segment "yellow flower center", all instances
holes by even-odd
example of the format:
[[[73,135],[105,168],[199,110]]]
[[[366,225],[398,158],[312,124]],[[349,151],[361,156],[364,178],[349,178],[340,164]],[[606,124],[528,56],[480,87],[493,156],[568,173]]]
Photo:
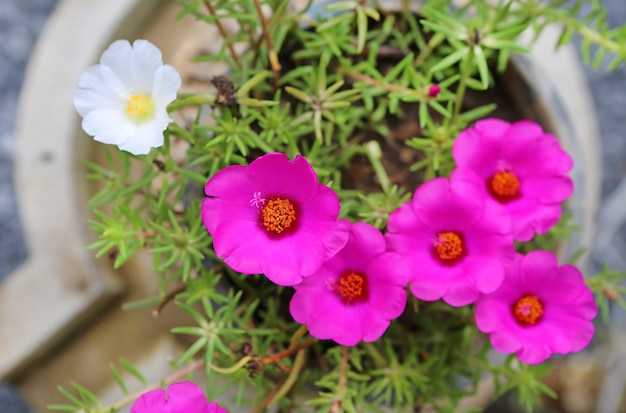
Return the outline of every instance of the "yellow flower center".
[[[368,298],[368,291],[367,280],[364,275],[356,272],[346,271],[334,285],[335,291],[337,292],[344,303],[349,304],[364,301]]]
[[[513,305],[513,313],[518,322],[524,325],[533,325],[536,323],[543,313],[543,307],[537,296],[532,295],[524,295]]]
[[[498,171],[487,183],[488,190],[493,197],[500,202],[507,202],[518,197],[519,196],[520,180],[512,171]]]
[[[291,228],[294,228],[296,219],[296,208],[293,202],[288,199],[276,197],[263,202],[262,204],[261,217],[261,224],[266,230],[270,234],[278,235]]]
[[[437,257],[444,263],[450,263],[461,258],[464,254],[463,242],[461,238],[457,233],[451,232],[442,232],[437,234],[434,244],[434,250]]]
[[[151,119],[155,113],[154,103],[151,97],[147,95],[143,94],[136,94],[129,97],[126,103],[126,114],[129,119],[136,123],[141,123]]]

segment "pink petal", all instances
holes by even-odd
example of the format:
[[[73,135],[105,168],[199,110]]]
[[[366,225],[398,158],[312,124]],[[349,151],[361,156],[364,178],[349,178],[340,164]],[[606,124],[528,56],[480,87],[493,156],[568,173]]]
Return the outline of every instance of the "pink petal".
[[[140,396],[134,403],[131,408],[130,413],[169,413],[165,405],[165,391],[161,389],[157,389],[145,393]]]
[[[302,278],[310,275],[317,271],[324,262],[326,250],[324,245],[321,240],[313,235],[302,232],[299,232],[280,239],[275,242],[264,243],[265,251],[261,259],[262,272],[273,282],[279,285],[287,286],[291,286],[301,282]]]
[[[436,178],[424,183],[416,190],[413,201],[413,207],[418,218],[431,228],[437,231],[442,230],[461,230],[473,224],[484,215],[485,204],[484,199],[478,189],[469,182],[457,180],[449,182],[444,178]]]
[[[302,225],[316,225],[317,222],[322,221],[331,221],[336,222],[340,209],[340,205],[338,197],[332,189],[324,185],[319,185],[317,195],[313,198],[301,203],[301,217]]]
[[[524,197],[530,197],[538,200],[542,203],[548,204],[553,203],[559,203],[564,201],[572,195],[574,188],[573,182],[568,176],[551,176],[542,175],[524,179],[521,183],[520,190]]]
[[[289,161],[286,155],[282,153],[269,153],[258,158],[249,165],[249,172],[253,180],[259,184],[263,195],[283,195],[292,197],[295,201],[304,202],[312,198],[317,194],[319,184],[315,172],[307,160],[298,154],[293,161]]]
[[[451,278],[448,289],[443,296],[443,300],[448,304],[455,307],[459,307],[473,303],[479,297],[479,293],[475,285],[474,280],[471,276],[467,276],[463,277]]]
[[[412,271],[410,289],[413,295],[418,298],[427,301],[435,301],[443,297],[448,290],[450,284],[450,280],[453,276],[452,271],[439,264],[432,259],[429,254],[414,254],[409,262],[413,263]]]
[[[207,196],[218,198],[230,203],[250,207],[251,212],[256,209],[249,204],[254,197],[255,192],[261,191],[261,188],[250,175],[246,166],[234,165],[225,168],[219,171],[209,179],[204,189]]]
[[[495,291],[501,286],[505,276],[504,266],[500,259],[488,257],[476,257],[472,256],[467,258],[463,264],[467,273],[475,280],[474,288],[481,293],[490,293]],[[513,258],[512,253],[510,258]]]
[[[549,204],[551,205],[540,204],[536,201],[531,199],[523,198],[510,202],[505,205],[506,209],[510,212],[512,220],[512,231],[513,236],[516,241],[527,241],[531,239],[535,233],[542,234],[546,232],[558,222],[561,216],[562,210],[561,204]]]
[[[168,396],[167,402],[168,412],[175,413],[183,412],[186,413],[205,413],[206,409],[207,401],[203,391],[198,385],[190,382],[181,382],[170,385],[167,390]]]
[[[370,263],[369,260],[384,253],[386,249],[386,244],[384,236],[378,229],[371,225],[361,222],[357,222],[352,225],[350,237],[349,241],[342,250],[341,253],[348,267],[354,270],[364,271]]]
[[[509,321],[508,319],[511,318],[510,311],[510,307],[500,300],[487,298],[485,299],[479,299],[476,304],[475,319],[477,327],[481,332],[490,333],[500,330],[504,330]]]
[[[370,296],[368,302],[377,312],[383,319],[390,320],[399,317],[403,312],[406,306],[407,296],[406,290],[404,288],[388,286],[378,286],[375,288],[371,285],[370,292]]]
[[[379,314],[375,312],[371,312],[361,311],[361,320],[360,320],[362,336],[362,340],[366,342],[371,342],[375,341],[381,337],[390,325],[390,321]]]
[[[343,220],[337,221],[337,217],[339,210],[339,204],[337,196],[333,191],[326,187],[320,186],[319,196],[310,201],[306,202],[301,205],[300,211],[298,232],[308,233],[322,240],[325,248],[325,260],[332,257],[345,246],[350,234],[351,224],[349,220]]]
[[[491,139],[499,139],[511,128],[511,124],[503,120],[494,118],[489,118],[487,119],[481,120],[475,123],[474,129],[481,135]]]
[[[501,157],[500,152],[501,144],[486,144],[486,139],[481,136],[475,129],[466,129],[459,134],[455,141],[452,149],[453,157],[458,167],[471,169],[483,179],[491,176],[497,171],[498,165],[497,160]]]
[[[394,286],[404,288],[411,278],[409,268],[406,260],[402,255],[390,252],[378,255],[370,262],[366,270],[371,285],[383,285]]]
[[[511,124],[510,128],[506,132],[506,141],[514,142],[520,145],[527,145],[531,142],[536,140],[544,135],[544,131],[540,125],[530,120],[521,120]]]
[[[320,304],[327,300],[326,296],[330,293],[322,288],[315,287],[305,288],[298,288],[298,285],[296,290],[289,303],[290,313],[295,321],[302,324],[307,324],[312,319],[318,318],[317,313],[322,314],[325,312],[320,310]],[[305,282],[309,280],[306,278]]]
[[[218,227],[225,221],[240,221],[240,225],[244,225],[252,230],[257,230],[261,231],[259,223],[259,217],[258,212],[255,208],[245,204],[235,204],[225,201],[220,198],[205,198],[202,203],[201,212],[203,223],[211,235],[215,236]]]
[[[547,305],[545,309],[544,314],[546,329],[549,333],[549,338],[559,353],[565,353],[579,351],[585,348],[590,342],[594,334],[594,327],[591,321],[579,317],[566,306],[553,306]],[[561,333],[558,337],[554,332]]]
[[[535,345],[529,346],[523,346],[517,353],[519,360],[527,364],[538,364],[548,359],[552,354],[548,346],[539,342]]]
[[[355,332],[350,327],[355,324],[360,328],[359,318],[352,315],[348,314],[349,310],[331,291],[320,297],[319,295],[315,308],[310,315],[306,323],[309,331],[312,336],[323,340],[335,340],[345,332]],[[346,336],[346,340],[352,338]]]
[[[235,219],[222,221],[215,230],[213,234],[214,238],[213,243],[216,254],[219,258],[225,259],[225,261],[233,270],[247,274],[258,274],[262,272],[259,250],[260,246],[264,246],[270,242],[266,234],[254,223]]]
[[[497,350],[501,352],[506,354],[510,354],[516,352],[520,349],[522,345],[518,339],[513,335],[506,331],[498,331],[491,334],[490,339],[492,346]]]
[[[550,280],[557,276],[558,261],[556,255],[552,252],[540,250],[534,250],[523,256],[520,266],[520,277],[522,284],[525,288],[532,288],[533,292],[537,287],[541,286],[544,279]]]
[[[226,409],[222,408],[218,403],[212,402],[207,404],[207,413],[229,413]]]

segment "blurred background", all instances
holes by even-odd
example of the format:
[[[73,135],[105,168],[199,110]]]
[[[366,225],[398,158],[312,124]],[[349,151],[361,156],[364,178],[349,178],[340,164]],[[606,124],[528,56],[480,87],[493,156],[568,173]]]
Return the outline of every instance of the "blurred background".
[[[13,167],[15,147],[15,119],[18,101],[26,67],[38,37],[58,0],[0,0],[0,283],[24,263],[28,255],[23,236],[19,205],[16,201]],[[601,137],[602,171],[601,205],[597,225],[597,243],[590,255],[594,272],[598,270],[605,261],[612,269],[626,271],[626,263],[626,168],[626,67],[622,66],[609,74],[601,69],[596,72],[586,69],[586,75],[592,94]],[[612,353],[606,357],[610,360],[602,388],[597,391],[604,395],[610,394],[619,401],[626,379],[626,365],[619,363],[620,355]],[[24,403],[16,389],[20,384],[19,377],[14,384],[0,383],[0,413],[36,413]],[[605,0],[601,2],[610,10],[607,20],[611,26],[626,24],[626,0]],[[626,316],[620,312],[615,312],[610,328],[626,332]],[[615,412],[616,405],[607,402],[606,406],[598,405],[597,411]],[[596,380],[593,376],[583,377],[582,383]],[[65,52],[69,54],[73,51],[69,49]]]

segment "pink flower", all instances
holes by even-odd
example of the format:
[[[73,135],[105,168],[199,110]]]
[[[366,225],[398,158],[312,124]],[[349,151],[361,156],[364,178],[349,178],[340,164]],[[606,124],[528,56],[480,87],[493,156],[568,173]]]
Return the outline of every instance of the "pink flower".
[[[390,250],[401,254],[407,259],[412,275],[411,291],[417,298],[427,301],[442,299],[450,305],[461,306],[474,302],[480,293],[492,292],[499,287],[504,277],[505,269],[514,259],[514,246],[510,231],[510,217],[506,210],[494,202],[487,202],[480,189],[468,182],[458,179],[453,172],[449,181],[445,178],[437,178],[426,182],[416,190],[412,201],[407,202],[391,214],[388,224],[388,232],[386,236]]]
[[[453,146],[453,156],[461,175],[466,179],[479,181],[485,193],[505,207],[512,216],[512,231],[514,238],[519,241],[526,241],[532,238],[535,233],[543,234],[559,221],[561,214],[561,203],[573,193],[573,181],[565,175],[572,169],[573,162],[569,155],[563,151],[556,138],[552,135],[544,132],[538,124],[527,120],[519,121],[512,124],[496,119],[486,119],[476,123],[474,127],[461,131]]]
[[[357,222],[353,224],[349,239],[345,247],[332,258],[325,262],[319,270],[294,287],[296,291],[290,302],[290,312],[297,322],[307,324],[310,334],[319,339],[330,339],[344,346],[353,346],[361,341],[372,342],[382,336],[392,320],[402,313],[406,304],[406,285],[408,281],[408,269],[403,259],[397,254],[386,252],[385,239],[379,230],[369,224]]]
[[[208,403],[202,389],[196,384],[189,382],[178,382],[167,387],[167,397],[164,390],[160,389],[149,391],[140,396],[131,407],[130,413],[228,413],[228,411],[220,406],[216,402]]]
[[[328,187],[319,183],[315,172],[306,159],[298,155],[292,162],[283,153],[270,153],[255,160],[248,166],[229,166],[216,173],[205,186],[205,192],[209,197],[202,202],[202,219],[209,233],[213,236],[214,250],[233,270],[247,274],[263,273],[276,284],[287,286],[296,284],[319,269],[323,262],[336,254],[347,242],[350,228],[337,220],[340,207],[337,195]]]
[[[507,272],[505,280],[500,288],[493,293],[482,296],[477,300],[475,318],[479,330],[486,333],[491,333],[490,339],[494,349],[507,354],[516,353],[519,359],[528,364],[540,363],[555,353],[563,354],[582,350],[588,345],[594,334],[594,327],[591,321],[598,311],[591,291],[585,284],[581,272],[572,265],[558,266],[556,255],[547,251],[534,251],[525,255],[517,254],[514,266]]]

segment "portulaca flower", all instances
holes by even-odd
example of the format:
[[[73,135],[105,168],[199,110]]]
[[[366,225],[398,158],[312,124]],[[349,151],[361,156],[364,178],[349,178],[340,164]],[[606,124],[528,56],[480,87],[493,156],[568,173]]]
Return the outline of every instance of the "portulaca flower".
[[[181,85],[180,75],[171,65],[163,65],[161,51],[147,40],[136,40],[132,45],[126,40],[117,40],[104,51],[99,64],[86,68],[79,78],[79,88],[75,93],[73,101],[76,109],[83,118],[82,128],[97,141],[108,144],[115,144],[121,149],[136,155],[149,153],[150,148],[162,146],[164,140],[163,132],[171,121],[165,107],[176,98],[176,94]]]

